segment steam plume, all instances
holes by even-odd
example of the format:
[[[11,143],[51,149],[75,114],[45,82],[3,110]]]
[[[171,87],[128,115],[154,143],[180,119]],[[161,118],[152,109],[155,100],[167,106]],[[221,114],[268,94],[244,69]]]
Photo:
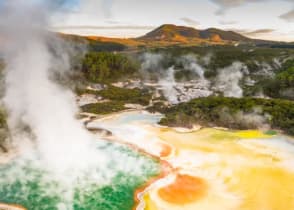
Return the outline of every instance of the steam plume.
[[[91,137],[78,121],[73,117],[77,110],[74,100],[74,95],[69,91],[65,90],[57,84],[51,80],[53,72],[58,70],[51,64],[60,63],[52,53],[52,49],[58,51],[55,47],[59,44],[50,44],[49,40],[51,36],[46,30],[50,10],[46,9],[57,5],[58,1],[52,1],[51,5],[38,1],[28,1],[14,0],[6,3],[2,8],[0,22],[1,26],[0,36],[5,38],[5,43],[2,54],[4,55],[6,64],[6,94],[4,98],[4,102],[9,112],[9,126],[12,132],[19,130],[20,125],[25,125],[29,127],[35,137],[38,149],[43,159],[47,164],[55,169],[66,169],[75,167],[79,167],[79,163],[82,163],[86,157],[87,151],[90,143]],[[66,53],[64,53],[62,58],[66,58]],[[68,67],[69,65],[65,63],[63,67]]]
[[[203,67],[199,65],[197,59],[196,60],[195,56],[191,55],[185,55],[184,57],[183,55],[181,60],[184,66],[184,68],[190,71],[191,71],[197,75],[200,79],[204,79],[204,71]]]
[[[168,55],[161,54],[155,53],[145,53],[142,57],[141,73],[145,79],[155,78],[158,85],[158,89],[162,90],[163,94],[168,101],[172,104],[176,104],[180,102],[188,101],[194,98],[207,97],[213,93],[209,90],[210,86],[210,82],[204,77],[205,69],[199,64],[199,60],[207,66],[210,61],[211,55],[209,54],[199,59],[192,54],[184,55],[180,57],[175,62],[183,67],[182,71],[184,70],[189,72],[192,78],[185,78],[191,81],[186,81],[180,82],[176,80],[176,73],[181,71],[181,69],[176,69],[175,66],[169,65],[171,67],[165,68],[163,64],[165,60],[163,59],[169,59]]]
[[[218,75],[216,79],[216,85],[215,87],[216,91],[220,91],[223,92],[224,96],[227,97],[232,97],[241,98],[243,95],[243,90],[239,85],[239,83],[243,77],[243,73],[242,71],[244,67],[243,63],[238,62],[234,62],[231,66],[221,69],[219,71]]]
[[[159,85],[162,87],[164,96],[166,97],[171,104],[175,104],[179,103],[179,101],[177,95],[178,94],[176,88],[177,82],[176,84],[174,73],[175,75],[175,70],[173,66],[166,71],[166,76],[159,80]]]

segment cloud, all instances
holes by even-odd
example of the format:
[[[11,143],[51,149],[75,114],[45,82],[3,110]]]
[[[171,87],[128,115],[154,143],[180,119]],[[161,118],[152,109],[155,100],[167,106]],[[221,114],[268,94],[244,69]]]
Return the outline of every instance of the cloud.
[[[263,35],[270,34],[276,31],[275,29],[266,28],[262,29],[255,30],[243,29],[229,28],[231,29],[226,29],[228,30],[236,32],[241,34],[245,36],[249,36],[253,37]]]
[[[152,26],[147,26],[129,25],[122,25],[104,26],[88,26],[84,25],[82,26],[60,26],[52,27],[53,30],[62,31],[62,30],[75,29],[81,29],[81,30],[85,29],[98,30],[152,30],[156,27]]]
[[[109,20],[105,21],[105,23],[113,25],[113,24],[117,24],[115,25],[122,23],[120,21],[112,20]]]
[[[214,2],[222,6],[227,7],[234,7],[239,6],[246,3],[251,3],[251,2],[253,3],[262,1],[266,1],[264,0],[211,0]]]
[[[227,31],[233,31],[237,33],[243,34],[248,32],[250,30],[245,29],[231,28],[226,28]]]
[[[80,1],[76,12],[79,14],[83,14],[92,15],[94,14],[100,16],[100,14],[105,18],[111,18],[112,16],[112,7],[114,3],[114,0],[83,0],[81,1]]]
[[[222,20],[218,22],[222,25],[233,25],[238,23],[238,21],[230,21]]]
[[[223,7],[234,7],[239,6],[245,3],[246,2],[248,2],[245,0],[211,0],[215,3]],[[249,1],[253,1],[251,0],[250,0]]]
[[[232,8],[241,6],[248,3],[255,3],[269,1],[271,0],[209,0],[211,1],[219,6],[219,8],[216,12],[215,14],[218,15],[223,15],[227,10]],[[294,19],[294,9],[293,9],[290,11],[280,16],[282,18],[288,21],[293,21]],[[293,3],[293,0],[281,0],[284,1]]]
[[[286,13],[281,15],[280,18],[284,19],[285,20],[290,22],[294,22],[294,9],[290,10],[290,11]]]
[[[94,25],[98,24],[103,25],[102,23],[108,20],[111,21],[113,16],[112,11],[115,0],[62,0],[67,3],[62,5],[63,7],[56,12],[50,19],[53,26],[68,25]],[[37,1],[46,1],[44,0],[34,0]],[[62,1],[60,0],[53,0],[56,1]]]
[[[93,25],[79,25],[81,26],[73,25],[58,25],[60,26],[55,26],[50,28],[51,32],[52,31],[68,34],[75,34],[83,36],[96,36],[100,37],[119,38],[132,38],[141,36],[156,28],[155,26],[133,25],[97,25],[99,26]],[[124,34],[126,35],[121,35]]]
[[[104,13],[105,17],[107,18],[111,18],[112,16],[112,10],[111,12],[112,8],[113,5],[114,1],[115,0],[103,0],[102,2],[102,6]]]
[[[280,41],[293,42],[293,36],[289,35],[292,34],[293,34],[294,31],[289,32],[289,34],[280,32],[279,30],[275,29],[266,28],[262,29],[254,30],[246,29],[230,28],[226,28],[226,30],[235,32],[251,38],[266,40],[275,41]]]
[[[260,29],[258,30],[248,31],[242,34],[245,34],[243,35],[254,36],[261,35],[271,33],[275,31],[275,29]]]
[[[200,23],[197,21],[190,18],[184,17],[179,20],[181,20],[187,24],[191,26],[199,26]]]
[[[266,0],[210,0],[213,2],[218,5],[219,5],[220,8],[217,10],[215,14],[218,15],[223,15],[228,9],[240,6],[247,3],[254,3],[264,1]]]

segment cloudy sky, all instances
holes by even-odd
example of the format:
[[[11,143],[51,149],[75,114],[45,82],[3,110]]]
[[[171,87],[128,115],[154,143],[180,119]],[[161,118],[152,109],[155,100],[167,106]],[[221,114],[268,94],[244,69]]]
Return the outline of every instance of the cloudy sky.
[[[257,38],[288,41],[294,41],[294,0],[66,0],[65,4],[58,11],[54,13],[51,20],[52,28],[65,32],[86,35],[94,35],[116,37],[134,37],[142,35],[162,24],[170,23],[180,25],[190,26],[201,29],[212,27],[231,30],[241,33],[250,37]]]

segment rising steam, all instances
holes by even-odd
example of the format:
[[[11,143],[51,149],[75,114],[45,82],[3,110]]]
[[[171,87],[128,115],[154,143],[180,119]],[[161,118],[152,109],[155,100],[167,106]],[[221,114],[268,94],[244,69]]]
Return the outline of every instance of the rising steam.
[[[204,80],[204,73],[205,71],[203,67],[199,65],[199,63],[197,59],[193,55],[189,54],[181,57],[180,62],[183,64],[184,68],[185,69],[194,73],[201,79]],[[205,62],[208,62],[206,58],[205,57]]]
[[[174,77],[175,71],[175,69],[173,65],[172,67],[168,68],[165,75],[160,79],[158,83],[161,87],[164,95],[168,100],[170,103],[175,104],[179,103],[178,94],[178,92],[176,88],[177,87],[177,83],[175,80],[175,75]]]
[[[20,152],[19,157],[9,163],[9,169],[0,168],[4,178],[0,180],[0,186],[11,191],[14,183],[21,185],[19,191],[15,193],[15,197],[22,196],[29,199],[32,192],[29,183],[33,182],[42,189],[40,197],[53,196],[60,198],[56,205],[56,209],[63,210],[69,210],[74,209],[74,204],[84,204],[84,200],[79,201],[76,195],[87,196],[90,191],[106,185],[113,185],[115,177],[125,185],[146,179],[146,170],[156,174],[157,166],[145,157],[134,154],[125,146],[109,143],[94,135],[89,133],[74,116],[78,111],[73,94],[55,81],[54,74],[64,72],[69,67],[67,54],[56,37],[45,30],[50,12],[44,8],[51,8],[48,4],[17,0],[6,3],[1,12],[0,25],[0,35],[5,40],[5,44],[2,48],[1,53],[4,57],[6,66],[5,71],[6,94],[3,100],[9,115],[8,122],[14,144]],[[27,146],[23,141],[32,143]],[[29,202],[35,202],[35,198]]]
[[[163,54],[157,53],[146,53],[141,57],[142,63],[140,72],[142,76],[143,74],[143,79],[148,80],[152,79],[156,81],[159,90],[161,90],[166,99],[172,104],[176,104],[180,102],[188,101],[194,98],[207,97],[213,93],[209,90],[210,86],[210,82],[204,77],[205,69],[199,64],[199,60],[193,54],[189,54],[179,57],[175,63],[183,67],[179,69],[172,65],[167,68],[164,67],[164,63],[167,56]],[[185,81],[181,82],[177,81],[176,77],[176,73],[183,70],[190,73],[194,80],[190,81]],[[208,55],[199,59],[206,65],[210,61],[211,55]]]
[[[19,141],[21,135],[19,131],[21,127],[27,127],[32,133],[37,144],[38,150],[46,164],[56,169],[63,169],[76,168],[83,164],[89,153],[88,149],[91,141],[91,137],[78,121],[74,118],[75,114],[78,110],[75,104],[74,95],[69,91],[64,89],[52,80],[52,74],[60,69],[68,68],[68,63],[63,63],[67,60],[65,52],[61,53],[57,43],[50,43],[53,35],[46,31],[49,12],[46,8],[50,8],[51,4],[49,5],[41,2],[14,0],[6,3],[2,9],[1,14],[1,23],[0,35],[5,40],[5,44],[1,53],[4,55],[6,66],[6,93],[4,98],[4,102],[9,113],[9,118],[8,122],[15,141]],[[53,52],[59,52],[62,62],[55,57]],[[55,63],[59,64],[57,69]]]
[[[216,79],[215,90],[218,91],[222,92],[225,97],[232,97],[241,98],[243,95],[243,90],[240,86],[240,81],[242,80],[243,76],[243,72],[246,68],[242,63],[238,62],[234,62],[231,66],[221,69],[219,71]]]

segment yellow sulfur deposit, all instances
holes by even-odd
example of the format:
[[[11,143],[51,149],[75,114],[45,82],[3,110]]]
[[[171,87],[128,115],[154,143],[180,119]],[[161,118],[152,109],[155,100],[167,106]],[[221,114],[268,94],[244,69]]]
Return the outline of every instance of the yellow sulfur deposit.
[[[269,138],[270,136],[263,133],[263,132],[256,130],[250,130],[246,131],[242,131],[236,132],[236,135],[241,138],[245,139],[246,138]]]
[[[198,131],[184,133],[165,128],[153,128],[149,130],[156,133],[160,140],[169,144],[176,151],[171,155],[164,158],[176,171],[164,178],[160,179],[151,185],[144,195],[145,210],[246,210],[294,210],[294,164],[293,144],[287,142],[283,139],[275,138],[260,131],[229,131],[205,128]]]

